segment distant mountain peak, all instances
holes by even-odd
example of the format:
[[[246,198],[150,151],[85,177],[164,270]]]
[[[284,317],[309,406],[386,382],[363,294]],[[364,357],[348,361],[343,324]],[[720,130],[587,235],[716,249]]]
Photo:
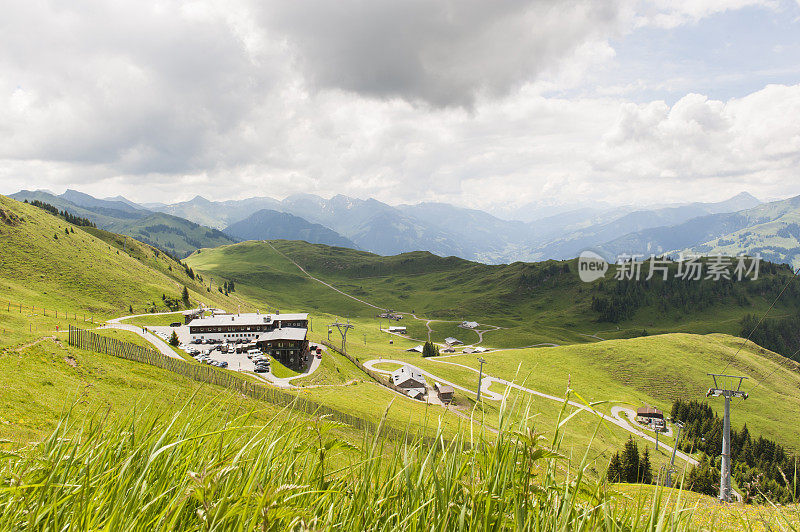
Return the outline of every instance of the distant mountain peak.
[[[750,200],[755,201],[761,203],[761,201],[757,198],[748,192],[747,191],[743,191],[729,199],[728,201],[733,200]]]

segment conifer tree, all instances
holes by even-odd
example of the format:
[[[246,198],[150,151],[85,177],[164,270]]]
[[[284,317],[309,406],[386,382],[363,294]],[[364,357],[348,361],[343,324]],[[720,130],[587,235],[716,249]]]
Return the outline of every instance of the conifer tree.
[[[621,476],[624,481],[630,483],[636,483],[639,479],[639,456],[638,447],[631,435],[625,445],[622,456],[622,474]]]
[[[607,477],[609,482],[615,483],[620,482],[621,479],[622,465],[619,452],[617,452],[612,456],[607,473]]]
[[[639,465],[640,473],[639,477],[639,482],[646,484],[652,484],[653,480],[652,471],[648,448],[645,446]]]

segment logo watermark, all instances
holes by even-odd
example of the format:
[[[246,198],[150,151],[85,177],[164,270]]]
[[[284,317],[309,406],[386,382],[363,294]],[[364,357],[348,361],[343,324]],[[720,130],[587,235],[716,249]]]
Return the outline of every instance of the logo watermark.
[[[589,250],[584,250],[580,255],[578,259],[578,271],[580,279],[584,282],[592,282],[605,276],[609,266],[605,259],[596,252]]]
[[[728,280],[758,280],[761,258],[759,253],[754,256],[739,255],[734,257],[719,255],[706,256],[691,254],[681,254],[676,261],[665,256],[634,254],[619,254],[613,264],[616,266],[613,276],[615,280],[649,281],[655,277],[665,281],[671,276],[676,279],[695,281],[709,280],[713,281]],[[610,265],[600,254],[591,250],[584,250],[578,258],[578,275],[583,282],[591,282],[605,277]]]

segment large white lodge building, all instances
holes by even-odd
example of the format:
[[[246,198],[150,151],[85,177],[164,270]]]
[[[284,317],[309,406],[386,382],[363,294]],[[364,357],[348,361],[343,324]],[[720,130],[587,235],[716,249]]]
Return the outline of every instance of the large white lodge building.
[[[201,317],[191,320],[188,325],[192,342],[206,342],[210,340],[227,343],[254,342],[265,352],[273,356],[283,363],[296,367],[308,350],[308,342],[307,335],[309,320],[307,313],[284,314],[265,314],[257,313],[227,314],[218,314],[207,317]]]

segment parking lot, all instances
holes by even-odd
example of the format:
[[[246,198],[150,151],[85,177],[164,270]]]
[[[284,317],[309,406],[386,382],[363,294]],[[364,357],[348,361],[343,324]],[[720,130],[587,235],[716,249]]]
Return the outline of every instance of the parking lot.
[[[217,362],[223,362],[227,363],[227,368],[236,371],[246,371],[253,372],[255,368],[255,364],[248,358],[246,353],[234,353],[236,352],[222,353],[220,350],[221,344],[194,344],[190,343],[190,336],[188,326],[173,327],[165,326],[151,326],[147,328],[166,341],[171,337],[173,330],[177,335],[180,343],[179,348],[189,354],[192,349],[196,349],[201,353],[207,355],[210,360]]]
[[[222,353],[220,349],[222,344],[192,344],[188,326],[184,325],[179,327],[161,326],[150,326],[146,328],[167,342],[171,336],[173,331],[177,334],[179,341],[179,348],[189,354],[192,349],[196,349],[201,353],[207,355],[210,360],[217,362],[227,362],[227,369],[238,371],[255,372],[255,364],[247,355],[247,353],[236,353],[232,351],[227,353]],[[325,346],[318,346],[322,349],[325,350]]]

